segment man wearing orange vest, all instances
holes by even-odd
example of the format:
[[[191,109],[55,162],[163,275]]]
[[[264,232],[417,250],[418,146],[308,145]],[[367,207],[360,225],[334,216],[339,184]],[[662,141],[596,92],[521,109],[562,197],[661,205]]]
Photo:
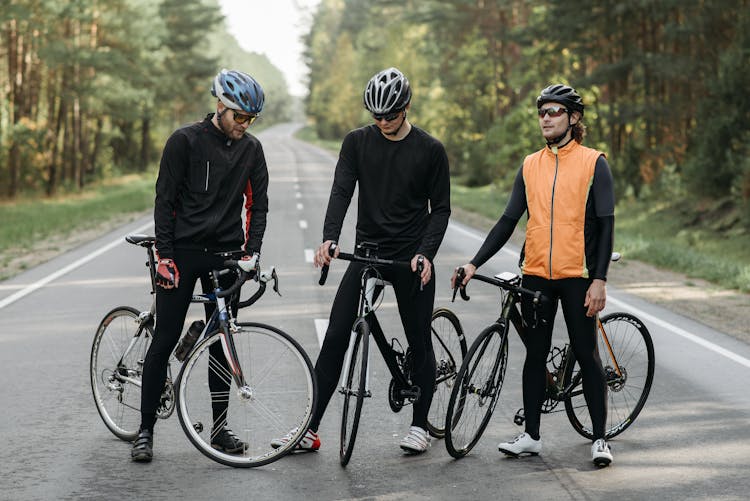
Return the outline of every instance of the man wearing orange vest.
[[[464,266],[465,277],[462,283],[466,285],[479,267],[500,250],[510,237],[522,215],[528,211],[526,238],[521,257],[524,288],[541,291],[548,300],[535,307],[527,296],[522,297],[522,313],[527,330],[526,343],[527,352],[522,375],[526,431],[510,441],[499,443],[498,449],[507,455],[517,457],[523,454],[539,454],[542,446],[539,432],[541,408],[546,396],[546,360],[550,347],[558,300],[561,304],[571,344],[583,373],[584,394],[590,413],[594,438],[591,450],[594,464],[607,467],[612,461],[611,449],[605,440],[607,389],[604,372],[597,348],[596,315],[604,308],[606,300],[606,277],[613,247],[614,221],[614,197],[612,175],[604,153],[581,145],[586,129],[581,122],[585,106],[578,93],[568,85],[556,84],[545,88],[537,98],[539,123],[546,147],[526,157],[516,177],[510,200],[501,218],[490,232],[474,258]],[[455,284],[455,272],[450,283]]]

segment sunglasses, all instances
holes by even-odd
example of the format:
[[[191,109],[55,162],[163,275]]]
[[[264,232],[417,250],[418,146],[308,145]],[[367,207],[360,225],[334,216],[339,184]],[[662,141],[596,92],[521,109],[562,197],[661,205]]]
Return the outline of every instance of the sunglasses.
[[[569,111],[566,108],[561,106],[551,106],[547,108],[542,108],[538,109],[538,116],[542,119],[545,115],[549,115],[551,117],[558,117]]]
[[[377,122],[384,120],[388,122],[390,122],[398,118],[401,113],[401,111],[397,111],[389,114],[372,114],[373,119]]]
[[[243,124],[248,123],[248,125],[252,124],[256,119],[258,115],[248,114],[239,114],[236,110],[232,110],[233,112],[233,118],[235,122],[239,124]]]

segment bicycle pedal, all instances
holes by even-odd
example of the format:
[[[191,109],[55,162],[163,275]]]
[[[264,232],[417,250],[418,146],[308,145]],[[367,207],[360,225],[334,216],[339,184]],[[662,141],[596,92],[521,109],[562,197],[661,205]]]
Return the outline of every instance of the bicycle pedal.
[[[525,420],[524,410],[525,409],[521,408],[516,413],[513,420],[516,425],[521,426],[524,424]]]

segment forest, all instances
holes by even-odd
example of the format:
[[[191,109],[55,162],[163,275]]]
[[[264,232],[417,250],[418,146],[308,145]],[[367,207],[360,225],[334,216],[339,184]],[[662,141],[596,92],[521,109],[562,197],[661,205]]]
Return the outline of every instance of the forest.
[[[179,125],[201,119],[214,105],[209,91],[212,78],[220,68],[241,68],[255,76],[269,96],[260,124],[290,120],[292,102],[282,73],[263,55],[246,52],[227,31],[217,0],[21,0],[0,0],[0,199],[12,200],[21,194],[44,196],[78,191],[95,181],[153,168],[168,133]]]
[[[380,69],[395,65],[409,77],[414,91],[410,118],[445,143],[455,183],[466,186],[507,185],[525,155],[541,147],[534,100],[544,86],[558,81],[576,87],[586,103],[587,145],[606,151],[614,173],[618,200],[681,201],[688,207],[712,206],[732,215],[724,226],[746,234],[750,225],[750,0],[594,0],[537,2],[526,0],[320,0],[310,19],[310,28],[304,40],[309,77],[305,110],[320,139],[341,140],[348,130],[370,122],[362,104],[362,90],[369,77]],[[217,0],[0,0],[0,199],[12,200],[20,194],[47,196],[81,189],[94,181],[142,171],[156,164],[165,137],[175,126],[199,119],[213,107],[208,88],[212,77],[221,67],[242,67],[259,79],[269,97],[260,126],[292,119],[292,102],[282,73],[263,55],[247,52],[228,33]]]
[[[310,80],[306,108],[321,138],[341,138],[355,124],[368,124],[369,117],[363,109],[361,93],[369,77],[380,69],[395,65],[409,77],[413,90],[411,120],[444,141],[451,163],[451,171],[459,183],[470,186],[509,182],[526,155],[543,146],[535,114],[535,98],[547,84],[561,82],[574,86],[582,95],[585,103],[586,144],[606,152],[614,173],[618,199],[697,201],[731,209],[735,215],[728,224],[745,232],[750,225],[750,13],[748,0],[594,0],[537,2],[524,0],[321,0],[306,40]]]

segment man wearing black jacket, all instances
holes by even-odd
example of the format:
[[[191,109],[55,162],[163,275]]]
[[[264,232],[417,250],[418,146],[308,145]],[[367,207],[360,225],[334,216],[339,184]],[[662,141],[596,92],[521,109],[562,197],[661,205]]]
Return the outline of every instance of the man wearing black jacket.
[[[222,70],[215,78],[211,90],[217,101],[217,112],[206,116],[203,121],[183,127],[174,132],[167,141],[162,155],[157,183],[154,217],[158,263],[156,279],[156,315],[155,336],[144,361],[141,402],[141,426],[131,451],[132,460],[147,462],[153,458],[153,430],[165,380],[169,357],[179,339],[196,282],[200,278],[204,291],[210,291],[209,272],[222,267],[227,252],[248,255],[259,253],[266,225],[268,172],[262,147],[259,140],[245,131],[263,109],[264,95],[259,83],[243,72]],[[212,447],[231,453],[241,453],[247,447],[226,425],[226,404],[216,403],[213,409]],[[210,390],[217,391],[225,382],[209,378]],[[212,356],[218,360],[225,361],[220,345]],[[242,221],[243,207],[246,215],[246,226]],[[207,316],[213,312],[207,307]]]
[[[408,453],[422,453],[430,446],[426,429],[427,417],[434,389],[436,368],[430,330],[435,288],[431,263],[445,234],[450,213],[450,186],[448,162],[443,145],[424,131],[410,124],[407,118],[411,95],[408,80],[398,69],[390,68],[373,75],[364,93],[364,105],[372,114],[375,124],[351,131],[344,139],[336,168],[324,225],[323,242],[315,253],[315,266],[327,265],[332,260],[328,250],[339,238],[343,222],[356,185],[359,186],[356,243],[373,242],[378,244],[380,258],[411,262],[412,271],[386,268],[379,269],[384,279],[392,283],[413,361],[413,383],[421,388],[419,399],[414,403],[412,426],[400,445]],[[357,308],[362,264],[352,262],[349,266],[341,282],[331,310],[329,326],[315,367],[319,393],[310,428],[298,447],[307,450],[317,450],[321,444],[316,432],[326,407],[337,385]],[[425,258],[421,277],[415,274],[419,257]],[[277,440],[272,445],[281,446],[289,436]]]

